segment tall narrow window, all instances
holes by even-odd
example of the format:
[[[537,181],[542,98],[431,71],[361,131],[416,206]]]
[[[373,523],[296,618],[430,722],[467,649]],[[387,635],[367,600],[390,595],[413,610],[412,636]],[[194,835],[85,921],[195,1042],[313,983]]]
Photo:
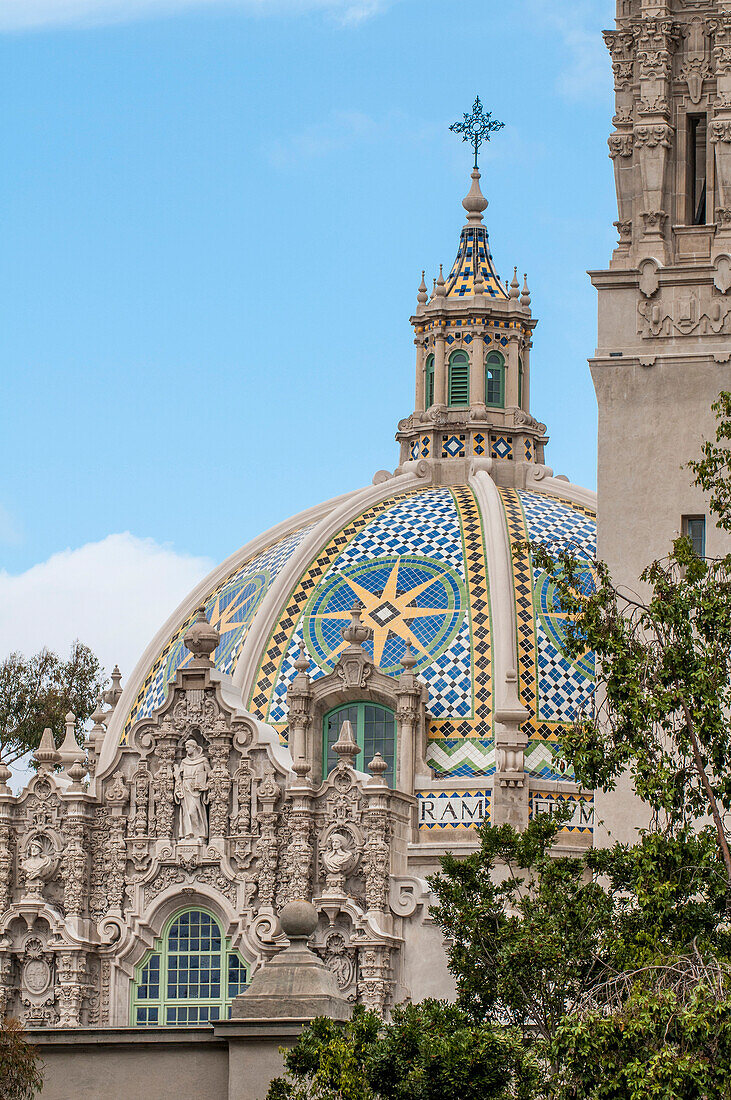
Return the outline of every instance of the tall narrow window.
[[[693,549],[697,556],[701,557],[705,557],[705,516],[682,516],[682,534],[691,540]]]
[[[687,224],[702,225],[707,223],[707,120],[705,115],[689,115],[687,119],[688,131],[687,135],[688,147],[688,211]]]
[[[209,912],[199,909],[188,909],[171,917],[161,936],[136,970],[132,993],[131,1022],[133,1026],[190,1026],[228,1017],[232,1000],[248,986],[246,965],[224,936],[219,922]]]
[[[518,363],[518,407],[522,409],[523,401],[523,363],[522,358],[519,358]]]
[[[449,360],[448,405],[453,406],[465,406],[469,404],[469,358],[467,352],[459,350],[452,353]]]
[[[504,360],[501,354],[496,352],[490,352],[487,356],[485,362],[485,404],[490,407],[504,407]]]
[[[388,765],[388,770],[383,774],[389,786],[393,785],[396,740],[395,721],[394,714],[389,708],[364,702],[357,702],[339,707],[327,714],[323,722],[323,779],[337,765],[338,759],[332,748],[338,739],[343,722],[347,720],[351,722],[355,738],[361,750],[359,767],[364,769],[377,752],[381,754]]]
[[[425,367],[425,408],[428,409],[434,404],[434,355],[430,353],[427,357]]]

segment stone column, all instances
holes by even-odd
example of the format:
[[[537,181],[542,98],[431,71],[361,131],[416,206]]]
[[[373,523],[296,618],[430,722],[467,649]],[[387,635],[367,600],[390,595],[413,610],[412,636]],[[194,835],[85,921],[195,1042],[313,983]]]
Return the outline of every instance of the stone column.
[[[496,768],[493,787],[491,820],[493,825],[510,824],[517,828],[525,828],[529,819],[529,791],[524,768],[524,755],[528,739],[521,726],[529,717],[529,712],[520,702],[518,695],[517,674],[512,668],[506,673],[502,704],[497,708],[495,716],[495,728]]]
[[[442,332],[437,332],[435,339],[435,362],[434,366],[435,374],[435,404],[440,404],[445,405],[447,402],[447,381],[445,347],[445,334]]]
[[[414,786],[414,740],[418,729],[419,707],[421,699],[421,686],[412,671],[416,661],[410,645],[407,645],[401,664],[404,670],[399,677],[396,693],[397,701],[396,715],[397,725],[397,736],[394,787],[408,794],[413,794]]]
[[[424,336],[418,336],[414,341],[416,348],[416,368],[415,391],[415,411],[425,411],[425,347],[426,341]]]
[[[476,330],[473,337],[470,360],[470,405],[485,405],[485,365],[484,330]]]
[[[519,342],[520,338],[516,331],[511,331],[509,335],[506,364],[505,393],[505,401],[506,407],[519,407],[518,393]]]

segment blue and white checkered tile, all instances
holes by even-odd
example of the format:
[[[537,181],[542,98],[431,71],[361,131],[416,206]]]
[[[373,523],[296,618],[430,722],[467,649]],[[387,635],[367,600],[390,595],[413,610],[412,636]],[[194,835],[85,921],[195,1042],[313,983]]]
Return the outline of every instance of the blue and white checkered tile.
[[[429,710],[434,718],[459,717],[469,717],[472,712],[472,678],[471,674],[472,660],[469,625],[465,622],[449,648],[418,674],[428,684],[429,698]]]
[[[582,661],[575,664],[567,660],[559,648],[562,632],[560,615],[550,613],[555,610],[549,606],[549,590],[545,573],[534,576],[534,605],[536,609],[536,631],[538,675],[538,718],[547,722],[573,721],[581,710],[589,705],[594,690],[593,655],[588,653]],[[531,540],[548,543],[554,552],[565,549],[592,562],[596,553],[596,520],[546,495],[520,491],[520,498],[525,513],[528,535]],[[553,637],[547,631],[541,617],[545,615]]]

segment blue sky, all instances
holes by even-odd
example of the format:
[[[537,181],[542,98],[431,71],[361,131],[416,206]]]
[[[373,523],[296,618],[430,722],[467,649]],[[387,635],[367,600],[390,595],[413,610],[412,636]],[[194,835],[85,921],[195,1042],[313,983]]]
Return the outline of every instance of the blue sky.
[[[413,338],[409,323],[422,266],[430,277],[456,253],[470,166],[469,150],[447,129],[479,96],[505,125],[481,163],[493,255],[500,273],[527,270],[538,326],[532,360],[532,412],[550,426],[549,464],[578,483],[595,486],[596,408],[586,360],[596,345],[596,300],[585,270],[606,265],[615,239],[613,185],[606,145],[612,114],[611,72],[599,31],[612,24],[613,0],[518,0],[469,4],[442,0],[0,0],[2,261],[0,296],[3,308],[0,521],[0,649],[31,648],[108,628],[98,648],[110,646],[114,615],[131,651],[140,652],[163,609],[169,610],[202,571],[272,524],[331,495],[369,483],[376,469],[397,465],[394,429],[413,406]]]

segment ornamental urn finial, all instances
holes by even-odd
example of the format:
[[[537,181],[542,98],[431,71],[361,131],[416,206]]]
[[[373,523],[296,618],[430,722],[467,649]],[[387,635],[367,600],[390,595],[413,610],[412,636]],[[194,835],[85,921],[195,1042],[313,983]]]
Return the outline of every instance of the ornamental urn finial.
[[[519,283],[517,277],[517,265],[514,269],[514,273],[513,278],[510,284],[509,295],[510,299],[517,299],[519,296]]]
[[[419,307],[423,307],[428,302],[428,293],[425,281],[425,271],[422,269],[422,274],[421,281],[418,288],[417,301]]]
[[[370,636],[370,629],[361,622],[362,606],[356,601],[350,611],[351,620],[348,626],[344,628],[341,633],[344,640],[352,646],[355,645],[360,646]]]
[[[212,668],[211,655],[219,644],[220,638],[219,632],[212,626],[207,618],[205,606],[201,605],[198,609],[196,617],[186,633],[183,640],[186,647],[194,656],[195,663]]]
[[[525,308],[529,307],[531,303],[531,298],[527,282],[527,274],[524,274],[524,281],[520,297],[520,304]]]

